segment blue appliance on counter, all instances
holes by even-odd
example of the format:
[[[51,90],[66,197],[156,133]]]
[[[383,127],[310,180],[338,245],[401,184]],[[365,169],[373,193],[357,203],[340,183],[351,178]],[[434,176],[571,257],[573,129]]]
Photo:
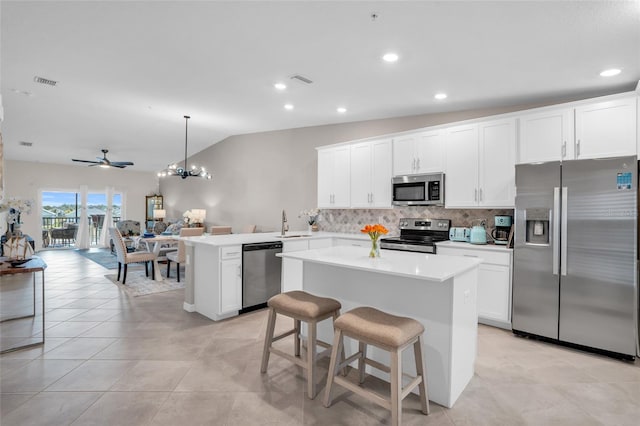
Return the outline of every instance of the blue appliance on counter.
[[[452,227],[449,231],[449,238],[451,241],[466,242],[470,242],[471,232],[470,228],[462,227]]]

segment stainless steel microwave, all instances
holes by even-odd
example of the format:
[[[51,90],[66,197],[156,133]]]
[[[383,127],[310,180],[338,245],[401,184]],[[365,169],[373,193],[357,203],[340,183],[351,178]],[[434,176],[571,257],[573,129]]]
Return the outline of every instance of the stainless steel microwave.
[[[431,205],[444,206],[444,173],[433,173],[431,174],[397,176],[392,179],[392,189],[393,199],[392,204],[399,206],[424,205]]]

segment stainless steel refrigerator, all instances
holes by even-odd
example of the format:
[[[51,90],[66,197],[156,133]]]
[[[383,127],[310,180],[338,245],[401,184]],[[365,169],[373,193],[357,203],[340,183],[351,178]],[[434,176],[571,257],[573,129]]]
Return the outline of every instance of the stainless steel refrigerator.
[[[512,327],[515,333],[533,335],[608,352],[615,356],[634,357],[638,351],[637,207],[638,162],[636,156],[605,159],[554,162],[516,166],[516,192]]]

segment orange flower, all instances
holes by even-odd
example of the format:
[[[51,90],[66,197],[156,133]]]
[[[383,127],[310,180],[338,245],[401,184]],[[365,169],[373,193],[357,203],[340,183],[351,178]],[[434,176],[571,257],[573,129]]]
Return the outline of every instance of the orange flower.
[[[376,239],[382,234],[386,234],[389,232],[388,231],[383,225],[379,224],[374,224],[372,225],[368,224],[363,227],[365,228],[361,229],[362,234],[363,233],[367,233],[372,239]]]

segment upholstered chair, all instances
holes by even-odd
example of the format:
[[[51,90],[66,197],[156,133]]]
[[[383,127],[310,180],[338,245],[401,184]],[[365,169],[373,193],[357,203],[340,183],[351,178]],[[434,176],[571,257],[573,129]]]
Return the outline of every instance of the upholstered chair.
[[[220,235],[231,234],[232,230],[232,226],[211,226],[210,230],[210,234],[213,235]]]
[[[153,252],[145,251],[128,252],[126,248],[124,240],[119,231],[116,228],[112,227],[108,229],[113,242],[118,263],[118,270],[117,281],[120,281],[121,269],[122,265],[124,265],[124,272],[122,280],[122,284],[125,284],[126,280],[128,264],[144,262],[146,275],[148,276],[148,263],[151,262],[152,272],[152,279],[155,279],[155,267],[154,263],[156,256]]]

